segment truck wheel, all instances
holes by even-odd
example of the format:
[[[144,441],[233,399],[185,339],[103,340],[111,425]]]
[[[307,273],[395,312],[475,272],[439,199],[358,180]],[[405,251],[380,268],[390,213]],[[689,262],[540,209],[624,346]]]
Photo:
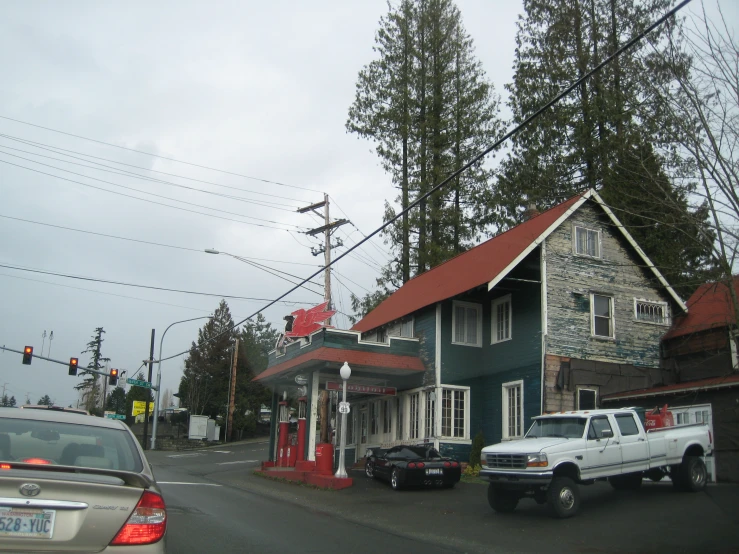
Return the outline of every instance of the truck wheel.
[[[640,473],[632,473],[610,477],[609,476],[608,481],[615,490],[636,490],[641,487],[643,475]]]
[[[547,499],[552,517],[565,518],[574,516],[578,512],[580,501],[580,492],[578,487],[573,480],[567,477],[555,477],[551,483],[547,491]]]
[[[515,492],[498,487],[496,487],[491,483],[488,488],[488,500],[490,505],[493,510],[499,513],[510,513],[514,511],[519,501],[519,497]]]
[[[705,489],[707,482],[707,471],[704,462],[700,457],[694,456],[685,456],[677,472],[678,482],[678,488],[687,492],[698,492]]]
[[[662,480],[665,475],[664,471],[655,468],[646,472],[646,477],[650,479],[653,482],[658,482]]]
[[[365,465],[365,470],[366,476],[372,479],[374,479],[374,464],[370,461],[368,460]]]

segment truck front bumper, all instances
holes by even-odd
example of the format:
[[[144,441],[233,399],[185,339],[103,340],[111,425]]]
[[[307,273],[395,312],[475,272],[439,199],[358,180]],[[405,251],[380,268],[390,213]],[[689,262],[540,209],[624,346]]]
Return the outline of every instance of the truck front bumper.
[[[549,485],[553,478],[552,472],[526,472],[522,471],[518,472],[504,471],[484,468],[480,470],[480,476],[488,478],[491,483],[505,484],[507,487],[512,488],[519,486],[523,488],[527,488],[531,486],[545,486]]]

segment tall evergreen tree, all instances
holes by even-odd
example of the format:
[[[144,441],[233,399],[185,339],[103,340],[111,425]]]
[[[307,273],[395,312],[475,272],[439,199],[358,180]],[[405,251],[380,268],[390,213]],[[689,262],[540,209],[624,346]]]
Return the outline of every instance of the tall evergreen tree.
[[[101,403],[102,390],[99,381],[99,374],[89,372],[85,374],[85,379],[74,388],[82,393],[85,409],[92,413],[96,411]],[[85,350],[80,353],[84,354],[87,353],[91,354],[87,369],[102,371],[106,362],[110,362],[110,358],[104,357],[101,351],[104,340],[103,335],[105,332],[103,328],[99,326],[95,331]]]
[[[108,394],[108,398],[106,400],[106,410],[111,411],[117,414],[125,415],[126,409],[126,394],[123,388],[118,387],[114,387],[112,391]],[[135,389],[139,387],[131,387]]]
[[[399,191],[399,196],[392,202],[386,202],[385,220],[395,217],[397,206],[402,210],[472,158],[483,144],[489,144],[500,131],[500,123],[497,117],[498,99],[474,55],[473,43],[463,26],[460,12],[452,0],[401,0],[397,7],[390,6],[389,13],[380,20],[375,49],[377,58],[361,70],[358,77],[355,101],[350,108],[347,129],[375,142],[377,154]],[[489,176],[489,170],[481,163],[460,177],[450,186],[419,203],[418,207],[387,229],[385,235],[396,255],[381,279],[381,288],[399,286],[415,274],[424,272],[467,248],[481,230],[478,217],[477,200]]]
[[[675,189],[670,178],[680,165],[675,142],[677,121],[662,108],[648,85],[675,78],[667,70],[665,49],[668,42],[662,39],[676,27],[664,26],[649,36],[650,45],[625,53],[581,85],[567,97],[539,117],[514,139],[512,151],[504,162],[501,175],[489,200],[489,212],[480,219],[503,227],[519,221],[530,204],[544,209],[590,187],[598,191],[672,284],[691,286],[694,276],[686,275],[685,268],[703,267],[707,261],[707,245],[687,240],[684,228],[674,224],[675,220],[705,226],[706,210],[690,211],[685,193]],[[589,71],[673,4],[673,0],[524,0],[525,13],[519,21],[513,83],[507,86],[515,122],[521,122],[560,90]],[[691,237],[700,234],[697,226],[686,231]]]
[[[50,406],[53,404],[51,399],[48,395],[44,395],[38,400],[37,404],[40,405],[45,405]]]

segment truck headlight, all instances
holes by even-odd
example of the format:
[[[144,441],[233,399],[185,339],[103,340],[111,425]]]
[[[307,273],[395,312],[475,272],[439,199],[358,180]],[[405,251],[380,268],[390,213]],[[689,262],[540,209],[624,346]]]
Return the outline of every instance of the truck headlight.
[[[548,461],[546,454],[542,453],[536,453],[532,454],[528,454],[527,461],[527,467],[547,467]]]

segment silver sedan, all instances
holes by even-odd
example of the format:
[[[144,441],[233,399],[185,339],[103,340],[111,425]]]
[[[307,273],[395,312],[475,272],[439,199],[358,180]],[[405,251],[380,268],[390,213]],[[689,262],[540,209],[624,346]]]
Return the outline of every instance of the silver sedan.
[[[166,507],[143,451],[129,428],[121,421],[52,410],[23,410],[0,407],[0,551],[25,552],[72,552],[81,554],[103,552],[154,554],[165,552]]]

